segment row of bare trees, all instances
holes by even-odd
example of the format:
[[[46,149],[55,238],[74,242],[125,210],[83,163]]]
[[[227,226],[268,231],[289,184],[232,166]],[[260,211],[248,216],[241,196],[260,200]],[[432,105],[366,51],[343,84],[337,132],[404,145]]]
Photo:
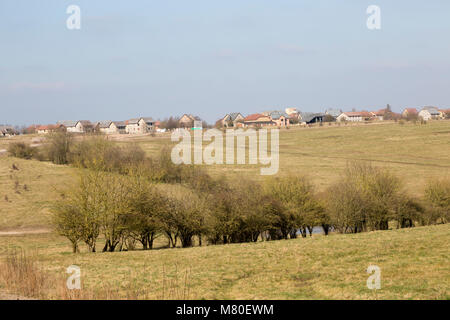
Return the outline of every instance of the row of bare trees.
[[[59,233],[68,238],[72,243],[74,252],[78,252],[80,243],[85,243],[91,251],[96,251],[97,242],[102,241],[102,251],[134,250],[140,244],[143,249],[153,249],[155,238],[166,237],[168,247],[235,243],[287,239],[311,235],[314,227],[321,226],[326,236],[329,232],[354,233],[375,230],[385,230],[391,227],[401,228],[448,222],[450,213],[450,183],[448,179],[430,183],[422,200],[409,196],[396,176],[386,170],[359,163],[350,164],[341,179],[325,192],[317,193],[312,183],[304,176],[270,179],[263,181],[213,179],[201,168],[193,166],[174,166],[166,153],[162,152],[158,159],[122,160],[111,166],[104,154],[110,153],[91,150],[88,157],[75,162],[81,168],[79,180],[76,186],[63,194],[54,207],[54,223]],[[90,148],[108,149],[101,142],[92,140]],[[97,156],[91,159],[93,153]]]

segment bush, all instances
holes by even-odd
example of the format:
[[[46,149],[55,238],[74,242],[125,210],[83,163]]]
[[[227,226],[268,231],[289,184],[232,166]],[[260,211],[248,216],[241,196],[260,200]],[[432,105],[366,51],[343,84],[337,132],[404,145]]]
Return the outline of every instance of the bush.
[[[450,221],[450,179],[442,179],[438,180],[432,181],[427,185],[425,192],[425,200],[428,202],[431,218],[429,221],[431,223],[446,223]]]
[[[137,166],[143,162],[145,158],[145,152],[139,147],[133,144],[129,145],[120,146],[108,140],[102,136],[95,136],[91,137],[88,137],[74,145],[72,149],[71,148],[69,162],[78,167],[110,172],[118,172],[124,174],[129,172],[132,168]]]
[[[399,208],[399,203],[404,197],[401,191],[400,181],[387,170],[377,168],[361,163],[352,163],[347,168],[342,180],[331,187],[328,191],[328,195],[327,207],[333,224],[338,231],[355,233],[370,230],[387,230],[389,226],[389,221],[396,218],[397,214],[396,208]]]
[[[73,144],[73,138],[71,134],[66,132],[56,132],[49,135],[48,139],[48,143],[46,144],[44,148],[47,159],[56,164],[68,164],[70,155],[71,148]]]
[[[37,153],[36,149],[27,144],[26,144],[22,142],[13,142],[15,143],[10,143],[8,147],[8,151],[10,155],[15,157],[25,159],[30,159],[34,157]]]

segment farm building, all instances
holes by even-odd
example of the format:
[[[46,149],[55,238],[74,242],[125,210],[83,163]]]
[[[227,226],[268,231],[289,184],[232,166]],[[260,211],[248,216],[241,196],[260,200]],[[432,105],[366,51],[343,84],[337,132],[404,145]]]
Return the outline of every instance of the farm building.
[[[340,115],[337,117],[337,121],[343,121],[356,122],[372,120],[373,116],[370,112],[366,111],[362,111],[360,112],[344,112]]]
[[[315,113],[305,112],[301,112],[299,118],[299,122],[302,124],[307,124],[318,123],[323,122],[323,121],[325,114],[321,113]]]

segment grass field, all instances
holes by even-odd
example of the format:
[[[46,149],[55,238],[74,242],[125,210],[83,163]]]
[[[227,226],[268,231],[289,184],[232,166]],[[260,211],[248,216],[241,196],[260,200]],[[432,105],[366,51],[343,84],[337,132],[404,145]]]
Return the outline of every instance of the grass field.
[[[71,255],[66,239],[50,234],[0,238],[0,247],[5,248],[24,248],[30,251],[37,250],[41,267],[54,276],[63,276],[66,268],[72,264],[81,267],[83,285],[87,288],[119,288],[120,293],[125,297],[130,287],[139,288],[139,298],[156,299],[450,299],[450,261],[449,257],[450,225],[435,226],[347,235],[315,236],[311,238],[266,242],[161,250],[87,254]],[[366,268],[373,263],[381,268],[381,290],[369,290],[366,285],[367,277]]]
[[[14,235],[3,235],[6,231],[50,229],[50,206],[73,179],[76,169],[32,160],[22,160],[2,155],[0,159],[0,256],[9,248],[23,247],[27,250],[38,249],[38,258],[43,269],[52,274],[62,275],[68,266],[74,264],[82,268],[84,285],[88,288],[96,288],[107,284],[124,288],[130,283],[143,290],[140,297],[150,298],[233,299],[317,299],[361,298],[366,299],[448,299],[450,284],[449,252],[450,226],[446,225],[352,235],[313,236],[313,238],[260,243],[163,250],[71,255],[69,242],[53,233]],[[354,160],[370,161],[375,166],[387,167],[401,178],[409,194],[421,196],[426,182],[430,179],[450,175],[450,121],[436,121],[423,125],[390,123],[283,129],[280,134],[280,175],[305,174],[311,178],[319,191],[323,191],[339,177],[348,162]],[[206,167],[213,176],[220,176],[260,179],[259,166],[244,165],[222,166],[215,165]],[[155,136],[115,137],[122,143],[136,142],[150,155],[171,143],[169,135]],[[377,264],[382,269],[382,289],[376,292],[366,289],[366,269],[371,264]],[[10,142],[19,140],[32,141],[31,136],[0,140],[0,149],[6,149]],[[13,164],[20,170],[13,170]]]

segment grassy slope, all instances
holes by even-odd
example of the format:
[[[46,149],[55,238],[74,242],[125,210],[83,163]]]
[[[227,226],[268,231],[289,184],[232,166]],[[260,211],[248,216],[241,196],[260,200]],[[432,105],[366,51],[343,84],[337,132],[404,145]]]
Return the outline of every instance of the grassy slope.
[[[388,123],[377,123],[365,125],[336,125],[320,127],[306,128],[293,127],[289,130],[281,129],[280,134],[280,175],[301,174],[309,175],[317,185],[319,190],[323,190],[338,178],[348,161],[357,160],[371,161],[374,165],[388,167],[405,181],[411,192],[418,195],[422,194],[424,184],[428,179],[450,174],[450,121],[436,121],[423,125]],[[261,178],[259,171],[260,166],[216,165],[218,166],[208,166],[208,170],[214,175],[240,176],[247,175],[252,178]],[[164,146],[171,143],[168,134],[165,138],[137,137],[127,138],[141,145],[150,155]]]
[[[450,240],[450,224],[404,230],[393,230],[351,235],[316,236],[312,238],[281,241],[162,250],[113,253],[82,253],[77,255],[69,254],[70,248],[64,239],[51,234],[15,237],[0,237],[0,248],[17,247],[38,248],[41,265],[55,275],[63,275],[66,267],[73,264],[80,266],[82,271],[82,281],[86,287],[97,288],[107,285],[124,288],[131,282],[150,298],[187,298],[184,294],[169,292],[174,288],[189,293],[189,299],[450,299],[450,264],[448,244]],[[366,286],[367,276],[366,269],[373,263],[381,268],[381,290],[376,291],[368,290]],[[185,279],[186,271],[190,276]]]
[[[0,158],[0,230],[9,229],[14,229],[20,227],[42,227],[48,226],[50,215],[48,206],[58,198],[58,190],[64,190],[66,184],[73,179],[74,169],[63,166],[57,166],[50,163],[23,160],[4,156]],[[14,163],[20,170],[11,170]],[[16,190],[16,180],[18,185]]]
[[[450,226],[441,226],[355,235],[338,235],[276,242],[210,247],[107,254],[90,254],[72,255],[66,240],[54,234],[0,237],[0,251],[9,246],[38,247],[43,266],[50,271],[62,274],[68,265],[77,264],[82,267],[85,284],[90,287],[97,287],[107,282],[123,286],[131,279],[135,279],[138,286],[150,289],[150,297],[180,298],[167,293],[168,282],[162,285],[162,279],[173,279],[177,267],[179,279],[189,269],[190,298],[439,298],[448,298],[450,280],[448,250]],[[411,193],[421,195],[425,180],[449,174],[450,164],[450,121],[440,121],[423,126],[390,124],[293,129],[282,130],[280,140],[281,175],[295,173],[311,175],[321,191],[338,177],[348,160],[356,159],[373,160],[375,165],[388,166],[402,178]],[[0,230],[27,227],[47,226],[49,221],[49,204],[58,198],[57,190],[61,190],[72,180],[73,168],[34,161],[27,161],[1,156],[0,164]],[[259,178],[259,168],[248,166],[211,166],[207,169],[213,174],[225,174],[229,176],[247,175],[253,178]],[[365,288],[366,268],[372,262],[382,268],[382,290],[376,293]],[[150,154],[169,142],[169,137],[146,137],[122,137],[137,142]],[[0,140],[0,146],[5,147],[10,140]],[[19,167],[19,171],[11,170],[13,162]],[[15,180],[19,182],[18,194],[15,190]],[[28,191],[23,190],[26,183]],[[163,285],[166,293],[162,294]]]

